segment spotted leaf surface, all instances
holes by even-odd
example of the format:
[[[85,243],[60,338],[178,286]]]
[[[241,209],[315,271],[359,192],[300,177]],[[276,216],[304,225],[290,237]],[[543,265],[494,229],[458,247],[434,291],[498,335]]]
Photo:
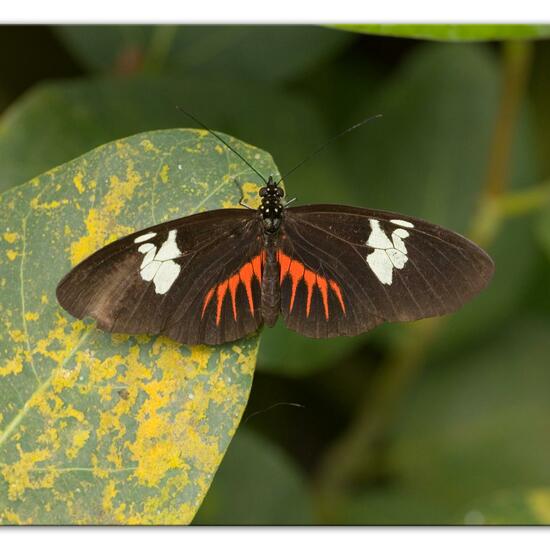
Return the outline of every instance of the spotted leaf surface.
[[[59,307],[54,296],[57,283],[71,267],[105,244],[139,229],[204,210],[235,206],[240,195],[234,181],[237,177],[252,202],[258,187],[257,181],[241,162],[205,132],[193,130],[170,130],[141,134],[104,145],[0,196],[0,210],[4,225],[0,242],[0,523],[75,524],[189,524],[201,503],[241,417],[249,393],[257,350],[257,335],[225,346],[182,346],[164,337],[109,334],[99,331],[91,320],[77,321]],[[234,139],[226,138],[264,173],[278,173],[269,155]]]

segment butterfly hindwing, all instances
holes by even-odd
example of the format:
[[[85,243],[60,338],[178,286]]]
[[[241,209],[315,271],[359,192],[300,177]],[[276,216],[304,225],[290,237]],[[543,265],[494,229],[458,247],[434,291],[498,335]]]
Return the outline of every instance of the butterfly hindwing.
[[[356,335],[384,322],[409,321],[449,313],[457,309],[488,284],[494,269],[491,258],[472,242],[453,232],[421,220],[395,213],[332,205],[313,205],[287,209],[279,243],[279,262],[281,269],[281,313],[288,327],[307,336],[321,338],[342,335]]]
[[[116,241],[99,250],[74,268],[57,286],[58,302],[70,313],[79,319],[88,316],[97,319],[98,327],[109,332],[163,334],[186,344],[202,343],[215,344],[238,339],[256,330],[261,325],[261,273],[262,231],[255,212],[241,209],[224,209],[198,214],[150,227]]]

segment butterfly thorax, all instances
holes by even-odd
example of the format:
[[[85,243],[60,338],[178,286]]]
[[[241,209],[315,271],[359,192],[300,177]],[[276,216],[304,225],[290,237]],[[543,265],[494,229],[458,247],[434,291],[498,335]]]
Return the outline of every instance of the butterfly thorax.
[[[284,208],[282,201],[284,195],[284,191],[273,179],[270,175],[265,187],[260,188],[259,193],[261,200],[259,210],[262,220],[265,233],[276,233],[281,224]]]

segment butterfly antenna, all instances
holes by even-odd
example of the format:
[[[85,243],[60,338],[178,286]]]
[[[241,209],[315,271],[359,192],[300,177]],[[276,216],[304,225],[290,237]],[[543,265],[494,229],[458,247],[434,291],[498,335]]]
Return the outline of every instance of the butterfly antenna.
[[[378,115],[371,116],[356,124],[346,129],[329,139],[329,140],[306,156],[300,163],[286,173],[280,178],[279,183],[300,167],[309,160],[323,150],[330,144],[339,138],[348,133],[354,130],[375,119],[381,118],[384,115],[380,114],[376,114]]]
[[[265,177],[245,158],[237,151],[232,147],[221,137],[199,120],[196,117],[179,106],[176,106],[176,109],[181,112],[187,116],[202,127],[227,147],[231,151],[236,155],[250,168],[267,184]]]

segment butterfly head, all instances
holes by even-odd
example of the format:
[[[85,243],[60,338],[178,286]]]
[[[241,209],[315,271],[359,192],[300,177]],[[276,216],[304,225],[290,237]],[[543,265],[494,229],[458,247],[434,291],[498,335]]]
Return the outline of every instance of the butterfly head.
[[[284,195],[284,191],[273,178],[274,177],[270,176],[265,186],[259,189],[259,193],[261,200],[261,204],[259,208],[260,215],[261,215],[265,232],[274,233],[279,229],[281,222],[284,208],[281,200]]]

